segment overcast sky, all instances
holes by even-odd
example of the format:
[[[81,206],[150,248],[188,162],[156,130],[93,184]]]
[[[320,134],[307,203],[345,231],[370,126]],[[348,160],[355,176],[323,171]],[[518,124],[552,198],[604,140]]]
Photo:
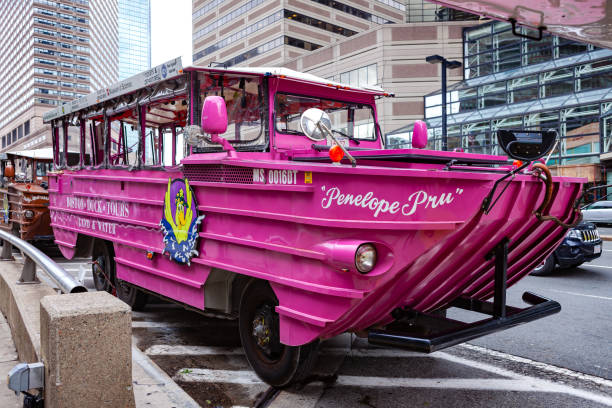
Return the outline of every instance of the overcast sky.
[[[191,12],[192,0],[151,0],[151,65],[155,66],[179,56],[182,56],[182,63],[184,67],[188,66],[192,64],[192,27]]]

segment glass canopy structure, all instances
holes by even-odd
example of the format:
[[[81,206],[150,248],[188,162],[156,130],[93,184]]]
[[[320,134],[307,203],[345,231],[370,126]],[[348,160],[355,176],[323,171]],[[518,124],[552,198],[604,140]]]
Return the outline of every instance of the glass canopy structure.
[[[599,163],[601,153],[612,152],[612,50],[602,49],[545,34],[540,42],[513,35],[509,23],[492,22],[481,25],[464,29],[464,80],[447,88],[448,150],[461,149],[467,152],[494,154],[503,154],[496,144],[496,131],[503,128],[540,130],[555,129],[559,135],[559,142],[548,162],[549,165],[565,165]],[[428,148],[441,149],[442,134],[441,121],[441,96],[440,91],[424,96],[425,117],[429,130]],[[411,125],[387,135],[388,147],[409,147]],[[523,29],[524,34],[534,35]]]

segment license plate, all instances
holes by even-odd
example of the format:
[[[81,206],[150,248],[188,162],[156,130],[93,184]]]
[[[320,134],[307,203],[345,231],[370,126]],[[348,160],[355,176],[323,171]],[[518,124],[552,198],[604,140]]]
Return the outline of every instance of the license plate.
[[[595,245],[593,249],[593,252],[596,253],[601,253],[601,245]]]

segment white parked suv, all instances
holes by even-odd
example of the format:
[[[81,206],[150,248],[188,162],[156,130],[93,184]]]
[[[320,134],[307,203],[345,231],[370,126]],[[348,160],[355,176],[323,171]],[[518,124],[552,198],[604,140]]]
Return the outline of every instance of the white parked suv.
[[[584,207],[582,210],[583,218],[584,221],[588,221],[597,224],[612,224],[612,201],[599,201]]]

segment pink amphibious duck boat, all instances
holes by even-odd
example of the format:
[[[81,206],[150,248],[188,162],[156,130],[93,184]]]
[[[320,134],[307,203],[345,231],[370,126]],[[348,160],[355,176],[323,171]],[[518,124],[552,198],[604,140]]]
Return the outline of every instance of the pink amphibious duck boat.
[[[179,58],[49,112],[44,119],[52,124],[56,171],[49,176],[50,209],[55,240],[66,257],[92,255],[96,287],[114,293],[135,308],[143,306],[148,293],[158,295],[202,312],[237,317],[245,354],[256,373],[274,387],[297,381],[308,369],[319,341],[348,331],[367,336],[370,342],[430,352],[560,311],[560,304],[527,292],[523,299],[532,305],[523,309],[505,306],[505,291],[545,259],[563,237],[568,226],[580,217],[573,204],[580,195],[582,179],[552,177],[544,165],[534,161],[552,149],[555,132],[500,132],[500,146],[525,163],[511,166],[508,157],[425,150],[426,130],[422,122],[415,127],[411,149],[384,150],[374,100],[385,95],[381,89],[357,89],[309,75],[278,68],[182,68]],[[469,324],[444,318],[440,312],[452,306],[489,314],[491,318]],[[69,126],[79,127],[81,164],[72,168],[65,165]],[[93,165],[84,166],[84,157],[93,157]]]

